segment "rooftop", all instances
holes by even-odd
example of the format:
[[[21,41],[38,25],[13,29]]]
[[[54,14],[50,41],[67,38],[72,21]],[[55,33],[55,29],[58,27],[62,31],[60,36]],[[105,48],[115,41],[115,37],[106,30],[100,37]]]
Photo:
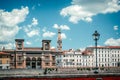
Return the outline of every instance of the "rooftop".
[[[0,52],[0,55],[5,54],[10,54],[5,52]]]
[[[97,48],[103,48],[101,49],[105,48],[116,49],[120,49],[120,46],[98,46]],[[97,47],[86,47],[89,48],[95,48]]]

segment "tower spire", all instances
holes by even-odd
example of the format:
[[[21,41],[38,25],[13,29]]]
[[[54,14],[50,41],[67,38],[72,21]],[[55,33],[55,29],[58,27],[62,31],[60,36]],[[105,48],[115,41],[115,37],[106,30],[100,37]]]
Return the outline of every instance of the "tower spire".
[[[58,36],[57,43],[57,47],[58,51],[61,51],[62,49],[62,42],[61,33],[61,29],[58,29]]]

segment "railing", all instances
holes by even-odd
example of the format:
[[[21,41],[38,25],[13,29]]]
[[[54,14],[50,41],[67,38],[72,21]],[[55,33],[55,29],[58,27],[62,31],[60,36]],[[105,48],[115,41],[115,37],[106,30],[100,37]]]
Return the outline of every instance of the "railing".
[[[94,69],[92,68],[58,68],[56,69],[58,70],[54,69],[50,71],[48,71],[48,73],[53,74],[86,74],[91,73],[89,74],[94,74]],[[120,67],[115,67],[113,68],[102,68],[100,69],[99,67],[98,71],[100,74],[105,73],[120,73]]]

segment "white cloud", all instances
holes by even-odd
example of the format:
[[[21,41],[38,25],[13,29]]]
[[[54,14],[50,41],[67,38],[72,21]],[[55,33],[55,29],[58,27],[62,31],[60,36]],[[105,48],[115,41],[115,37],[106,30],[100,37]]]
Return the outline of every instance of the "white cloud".
[[[60,15],[64,16],[64,17],[68,16],[69,17],[69,21],[73,23],[79,23],[77,22],[81,20],[85,21],[90,22],[92,21],[92,17],[98,14],[103,14],[117,12],[120,10],[120,5],[118,5],[118,0],[72,0],[72,5],[69,6],[64,8],[61,10]]]
[[[79,49],[83,52],[86,48],[81,48]]]
[[[32,25],[34,26],[38,25],[38,20],[35,18],[33,18],[32,21]]]
[[[54,45],[53,47],[52,45],[51,49],[55,49]]]
[[[42,41],[39,37],[35,39],[35,42],[39,42]]]
[[[56,33],[48,31],[47,31],[43,33],[43,37],[54,37],[52,36],[56,35]]]
[[[28,37],[39,36],[39,30],[35,29],[27,32]]]
[[[45,27],[41,30],[44,32],[46,32],[46,27]]]
[[[0,48],[1,50],[4,46],[5,48],[6,49],[10,49],[14,47],[14,44],[10,42],[11,43],[4,44],[0,44]]]
[[[92,18],[88,17],[84,20],[87,22],[92,22]]]
[[[58,24],[54,24],[53,27],[53,28],[57,29],[66,30],[70,30],[69,26],[65,25],[62,25],[58,26]]]
[[[70,30],[70,28],[66,25],[60,25],[60,28],[63,30]]]
[[[23,7],[20,9],[13,9],[11,12],[5,11],[1,9],[0,10],[0,43],[5,42],[7,43],[5,44],[4,45],[9,48],[8,46],[12,45],[10,44],[12,40],[13,41],[14,38],[19,31],[18,23],[19,25],[20,23],[25,21],[25,19],[29,12],[28,7]]]
[[[70,28],[66,25],[62,25],[58,26],[58,24],[54,24],[53,27],[53,28],[57,29],[66,30],[70,30]],[[67,37],[65,33],[61,33],[61,37],[62,39],[66,39]],[[70,38],[70,40],[71,40],[71,39]]]
[[[118,30],[118,26],[117,25],[113,27],[115,29],[113,30]]]
[[[61,37],[62,39],[66,39],[67,38],[65,33],[61,33]]]
[[[54,23],[53,28],[58,29],[59,29],[59,28],[58,24],[55,24]]]
[[[119,39],[109,38],[111,39],[107,39],[104,44],[108,46],[120,46],[120,37]]]
[[[26,41],[27,46],[28,45],[29,45],[33,44],[29,41]]]
[[[26,17],[29,12],[28,7],[23,7],[20,9],[14,9],[10,12],[4,11],[5,10],[0,10],[0,25],[9,26],[7,27],[12,27],[18,24],[19,24],[19,23],[24,21]]]
[[[41,28],[37,27],[38,23],[37,19],[33,18],[32,21],[33,22],[29,25],[23,27],[24,32],[26,33],[28,37],[39,36],[40,32],[39,33],[40,29]]]

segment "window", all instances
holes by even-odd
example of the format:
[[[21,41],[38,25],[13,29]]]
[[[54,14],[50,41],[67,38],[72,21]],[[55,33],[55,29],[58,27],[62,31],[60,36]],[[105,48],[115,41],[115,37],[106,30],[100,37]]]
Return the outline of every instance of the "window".
[[[18,47],[20,50],[22,48],[22,44],[19,44]]]
[[[51,65],[49,63],[45,63],[46,67],[47,66]]]
[[[81,58],[79,61],[81,62]]]
[[[103,63],[103,59],[102,57],[102,61]]]
[[[55,63],[52,63],[52,66],[55,66]]]
[[[37,66],[40,66],[41,64],[41,62],[37,62]]]
[[[18,63],[18,66],[21,66],[22,64],[23,63]]]
[[[2,66],[0,66],[0,69],[2,69]]]
[[[99,60],[100,62],[100,57]]]
[[[100,58],[100,53],[99,56]]]
[[[114,55],[111,56],[114,57]]]
[[[2,64],[2,60],[0,60],[0,64]]]
[[[49,56],[45,56],[45,59],[49,59]]]
[[[9,69],[9,66],[6,66],[7,69]]]
[[[7,64],[9,64],[9,60],[7,60]]]
[[[17,59],[22,60],[22,57],[20,56],[17,57],[19,58]]]
[[[112,63],[112,66],[114,66],[114,63]]]
[[[28,58],[27,56],[26,61],[31,61],[29,57]]]
[[[55,56],[52,56],[52,59],[55,60]]]
[[[26,62],[26,66],[30,66],[30,62]]]

